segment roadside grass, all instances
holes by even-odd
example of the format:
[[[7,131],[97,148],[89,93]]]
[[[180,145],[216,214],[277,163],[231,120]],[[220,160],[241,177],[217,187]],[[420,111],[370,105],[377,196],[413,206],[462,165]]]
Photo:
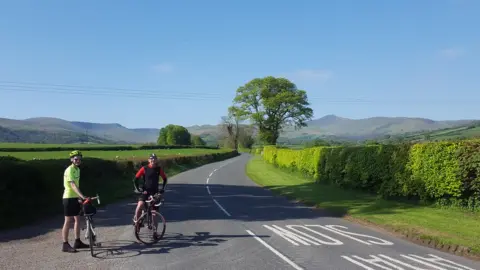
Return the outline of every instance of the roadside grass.
[[[470,250],[470,254],[476,256],[480,255],[480,213],[467,212],[457,209],[443,209],[432,206],[386,200],[374,195],[351,190],[345,190],[335,186],[319,184],[297,172],[292,172],[277,168],[267,163],[260,156],[255,156],[248,163],[246,169],[247,174],[254,182],[279,194],[327,210],[333,214],[340,216],[348,217],[376,225],[391,231],[398,232],[410,238],[418,238],[422,240],[434,240],[437,244],[459,246]]]
[[[89,157],[107,159],[125,159],[140,158],[147,159],[149,154],[154,153],[160,156],[166,157],[169,156],[191,156],[216,153],[228,152],[230,149],[213,149],[191,148],[186,148],[182,149],[161,149],[139,150],[111,151],[100,151],[92,150],[82,151],[84,157]],[[71,151],[46,151],[44,152],[0,152],[0,156],[12,156],[17,158],[26,160],[39,159],[45,160],[46,159],[66,159]]]

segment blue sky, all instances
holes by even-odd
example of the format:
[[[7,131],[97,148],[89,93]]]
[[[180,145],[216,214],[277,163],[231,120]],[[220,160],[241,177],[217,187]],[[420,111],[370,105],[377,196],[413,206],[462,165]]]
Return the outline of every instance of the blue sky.
[[[160,127],[170,123],[185,125],[218,123],[231,103],[237,88],[253,78],[267,76],[285,76],[307,92],[316,118],[329,114],[352,118],[362,118],[374,116],[398,116],[425,117],[437,120],[468,118],[479,119],[480,83],[480,30],[480,2],[472,0],[323,1],[319,0],[279,1],[266,0],[250,1],[191,0],[175,1],[29,1],[21,0],[0,2],[0,117],[20,119],[42,116],[57,117],[65,119],[106,123],[116,122],[129,127]]]

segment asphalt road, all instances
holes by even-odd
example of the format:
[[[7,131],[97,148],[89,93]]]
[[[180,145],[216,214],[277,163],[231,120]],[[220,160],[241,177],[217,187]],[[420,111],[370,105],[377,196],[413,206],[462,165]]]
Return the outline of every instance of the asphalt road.
[[[0,233],[0,269],[238,269],[418,269],[459,269],[480,269],[480,263],[414,244],[338,218],[332,217],[327,213],[291,202],[257,186],[245,176],[245,165],[250,156],[244,154],[236,158],[203,166],[172,177],[165,196],[166,202],[162,212],[167,221],[167,230],[163,240],[150,248],[136,242],[131,222],[135,207],[134,199],[107,206],[95,216],[99,238],[103,246],[96,250],[96,258],[91,257],[88,249],[74,254],[61,253],[61,235],[62,217],[55,217],[37,224],[6,232]]]

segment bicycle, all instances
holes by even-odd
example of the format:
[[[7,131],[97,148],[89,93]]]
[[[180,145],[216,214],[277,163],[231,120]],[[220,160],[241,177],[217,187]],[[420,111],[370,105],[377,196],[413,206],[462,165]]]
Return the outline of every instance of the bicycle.
[[[96,238],[97,234],[94,229],[95,228],[93,220],[93,216],[95,215],[97,211],[95,206],[93,206],[92,201],[96,199],[98,204],[100,204],[100,198],[98,194],[97,193],[96,197],[88,198],[82,202],[82,211],[86,221],[86,226],[85,239],[88,239],[91,253],[91,256],[94,257],[93,248],[95,246],[100,247],[101,245],[100,243],[96,243]]]
[[[142,243],[148,245],[156,243],[163,237],[166,229],[166,222],[162,214],[158,211],[154,209],[154,207],[158,209],[163,204],[164,200],[162,194],[156,193],[154,196],[150,195],[147,200],[146,200],[140,216],[134,226],[134,230],[136,239]],[[145,218],[146,220],[147,229],[152,230],[153,228],[153,242],[146,242],[141,239],[139,234],[140,228],[144,226]],[[162,221],[161,227],[162,226],[161,234],[157,234],[155,238],[155,234],[159,228],[153,224],[153,215],[161,219],[156,221]]]

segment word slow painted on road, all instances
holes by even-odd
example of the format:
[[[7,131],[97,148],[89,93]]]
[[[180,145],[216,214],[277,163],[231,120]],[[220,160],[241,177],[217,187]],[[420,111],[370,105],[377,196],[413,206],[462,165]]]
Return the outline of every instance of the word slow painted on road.
[[[286,225],[286,229],[276,225],[263,225],[263,226],[289,242],[295,246],[304,245],[308,246],[313,245],[317,246],[322,245],[344,245],[341,241],[323,233],[320,231],[327,231],[353,240],[366,245],[385,245],[389,246],[394,245],[393,243],[379,238],[363,234],[356,233],[348,231],[347,227],[339,225]]]
[[[344,259],[364,269],[371,270],[406,270],[408,269],[415,270],[476,270],[474,269],[457,263],[432,254],[423,257],[411,254],[407,255],[400,254],[401,259],[399,258],[394,258],[381,254],[376,255],[369,255],[371,258],[363,258],[355,255],[351,256],[340,256]]]

